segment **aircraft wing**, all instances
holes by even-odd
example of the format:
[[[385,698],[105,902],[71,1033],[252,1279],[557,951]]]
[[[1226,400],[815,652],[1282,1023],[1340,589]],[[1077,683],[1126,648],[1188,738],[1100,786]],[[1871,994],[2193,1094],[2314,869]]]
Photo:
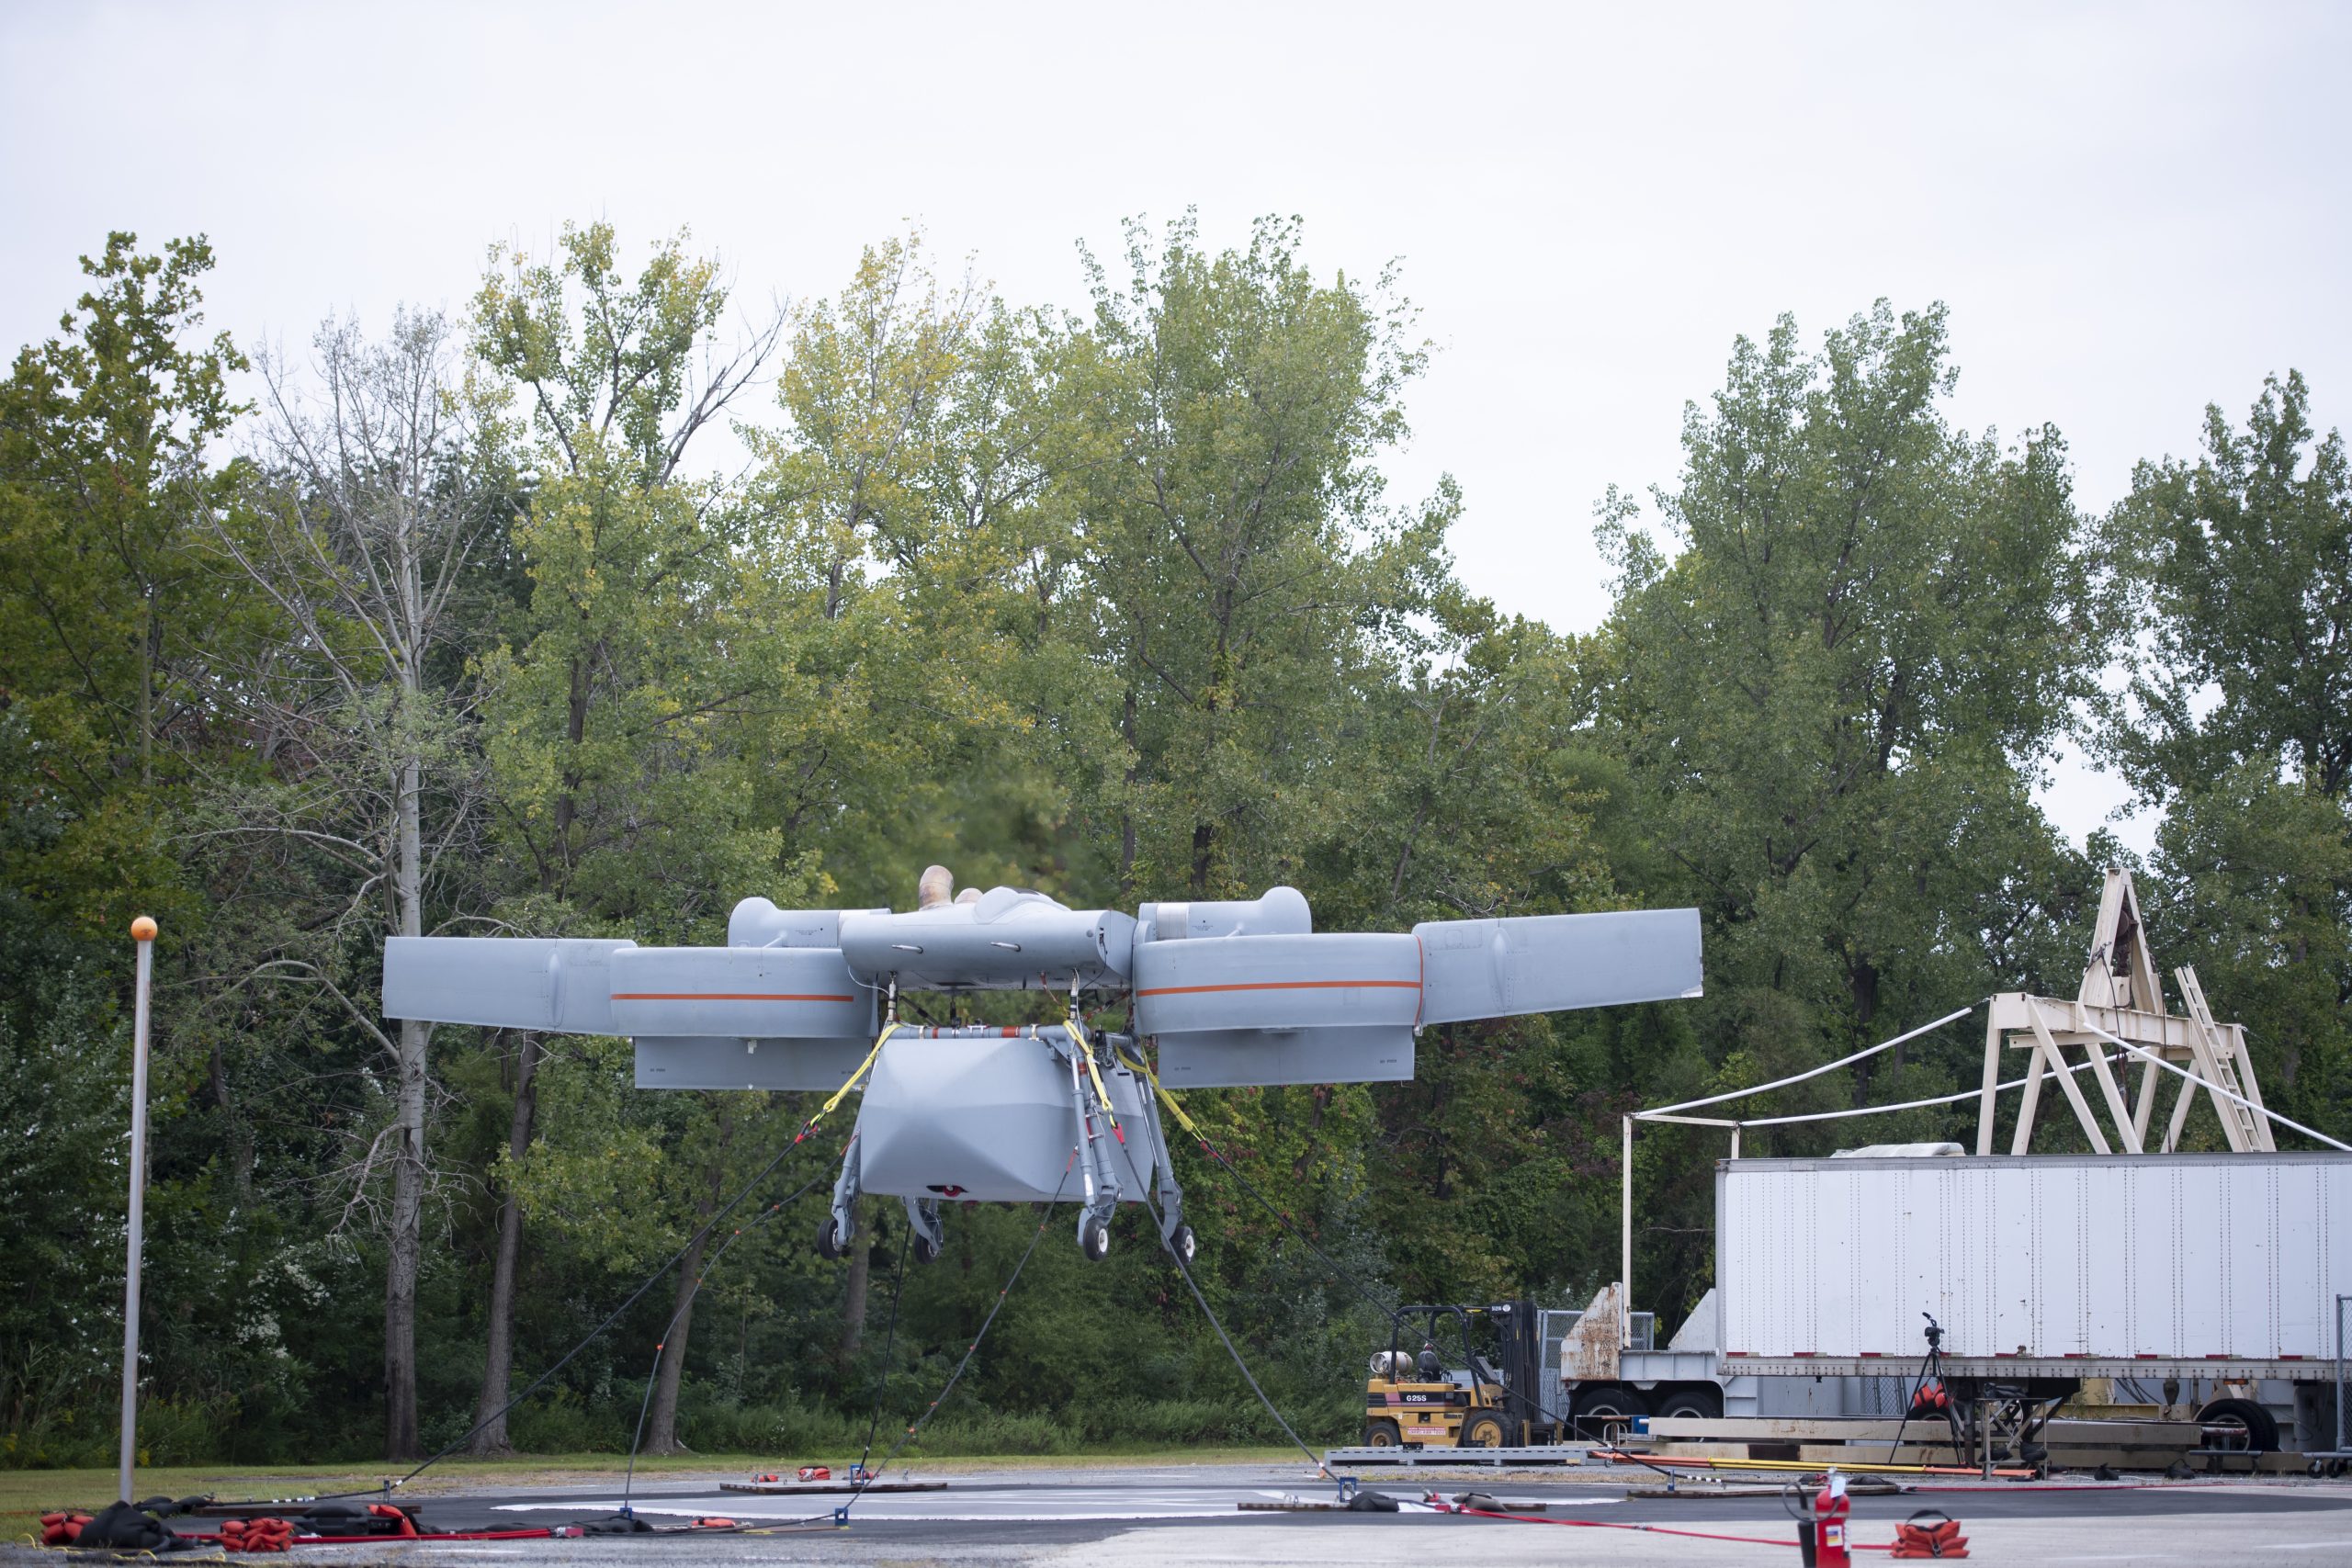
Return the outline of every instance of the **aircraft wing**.
[[[1695,908],[1424,923],[1408,934],[1272,934],[1137,942],[1135,959],[1135,1029],[1159,1039],[1159,1076],[1172,1087],[1408,1080],[1414,1073],[1414,1035],[1425,1024],[1690,997],[1701,993],[1700,926]]]
[[[905,915],[881,911],[779,911],[761,898],[739,906],[726,948],[643,947],[612,939],[395,938],[387,943],[382,1002],[391,1018],[633,1038],[643,1087],[797,1089],[831,1088],[860,1060],[878,1028],[878,989],[1098,988],[1132,994],[1134,1032],[1158,1038],[1161,1078],[1177,1088],[1410,1079],[1418,1031],[1430,1023],[1692,997],[1702,993],[1698,911],[1673,909],[1422,923],[1408,933],[1314,933],[1306,901],[1287,887],[1247,902],[1146,905],[1140,919],[1101,910],[1071,911],[1037,894],[998,888],[977,902]]]
[[[614,1033],[610,972],[615,955],[636,946],[628,940],[527,938],[395,937],[386,942],[382,1000],[384,1011],[390,1018],[577,1033]]]
[[[1693,908],[1423,923],[1413,928],[1424,957],[1421,1022],[1428,1023],[1690,998],[1702,994],[1699,912]]]

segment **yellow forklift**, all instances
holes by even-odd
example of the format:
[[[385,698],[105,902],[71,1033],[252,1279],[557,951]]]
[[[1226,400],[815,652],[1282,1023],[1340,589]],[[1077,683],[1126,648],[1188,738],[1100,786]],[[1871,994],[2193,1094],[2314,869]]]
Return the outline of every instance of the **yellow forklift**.
[[[1544,1412],[1541,1393],[1543,1369],[1537,1314],[1531,1303],[1514,1302],[1480,1308],[1446,1304],[1401,1306],[1393,1317],[1390,1348],[1372,1358],[1363,1442],[1370,1448],[1493,1448],[1554,1444],[1562,1435]],[[1480,1355],[1473,1345],[1473,1316],[1487,1320],[1499,1366]]]

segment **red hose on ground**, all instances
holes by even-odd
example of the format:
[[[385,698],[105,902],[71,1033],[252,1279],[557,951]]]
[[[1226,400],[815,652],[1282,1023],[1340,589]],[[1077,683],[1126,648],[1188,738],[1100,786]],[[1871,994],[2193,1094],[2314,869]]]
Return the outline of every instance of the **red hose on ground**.
[[[347,1536],[295,1535],[291,1540],[295,1546],[332,1544],[384,1544],[407,1541],[484,1541],[549,1539],[556,1533],[548,1527],[504,1530],[442,1532],[420,1532],[412,1536],[368,1535]],[[181,1539],[215,1544],[225,1544],[223,1535],[190,1533]]]
[[[1793,1539],[1749,1537],[1712,1532],[1702,1532],[1656,1525],[1575,1518],[1551,1518],[1456,1506],[1448,1511],[1463,1515],[1534,1524],[1633,1531],[1736,1543],[1795,1548],[1800,1544]],[[1849,1541],[1847,1550],[1891,1551],[1894,1547]]]

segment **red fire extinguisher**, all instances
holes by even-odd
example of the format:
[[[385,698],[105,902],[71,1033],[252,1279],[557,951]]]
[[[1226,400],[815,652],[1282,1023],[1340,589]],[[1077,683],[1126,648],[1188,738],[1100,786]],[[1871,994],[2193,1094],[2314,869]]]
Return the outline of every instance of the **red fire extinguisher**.
[[[1804,1568],[1852,1568],[1846,1538],[1850,1506],[1844,1476],[1834,1470],[1828,1472],[1822,1491],[1809,1495],[1799,1487],[1797,1506],[1791,1510],[1798,1521],[1799,1542]]]

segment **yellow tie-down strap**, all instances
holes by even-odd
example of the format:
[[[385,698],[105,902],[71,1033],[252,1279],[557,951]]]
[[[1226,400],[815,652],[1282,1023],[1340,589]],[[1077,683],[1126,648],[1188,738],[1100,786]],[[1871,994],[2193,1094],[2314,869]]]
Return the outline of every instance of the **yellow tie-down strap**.
[[[1121,1055],[1118,1059],[1132,1071],[1143,1075],[1156,1096],[1188,1134],[1205,1145],[1208,1141],[1170,1094],[1161,1086],[1150,1066],[1139,1059],[1133,1059]]]
[[[809,1119],[796,1142],[806,1138],[824,1117],[832,1111],[869,1071],[875,1064],[883,1046],[901,1025],[894,1020],[885,1027],[866,1056],[844,1082]]]
[[[1091,1044],[1074,1010],[1069,1018],[1069,1026],[1082,1050],[1088,1073],[1110,1127],[1116,1134],[1118,1128],[1114,1108],[1102,1080]]]

